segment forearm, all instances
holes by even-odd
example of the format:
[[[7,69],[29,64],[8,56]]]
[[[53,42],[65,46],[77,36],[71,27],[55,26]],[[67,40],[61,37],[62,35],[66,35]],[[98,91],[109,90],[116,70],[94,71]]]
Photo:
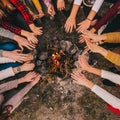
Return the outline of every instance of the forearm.
[[[18,80],[12,80],[14,81],[5,82],[7,83],[0,84],[0,93],[1,93],[5,92],[14,88],[17,88],[18,84]]]
[[[13,33],[8,30],[3,29],[5,28],[0,28],[0,36],[12,39],[14,38],[14,33]]]
[[[104,70],[101,70],[101,77],[105,79],[108,79],[114,83],[119,84],[120,84],[120,75]]]
[[[96,0],[92,8],[92,10],[96,12],[97,13],[102,5],[104,1],[105,0]]]
[[[72,18],[74,18],[75,19],[78,11],[79,9],[79,5],[76,5],[74,4],[71,12],[69,17]]]
[[[86,70],[86,71],[97,75],[100,76],[101,76],[101,70],[97,68],[95,68],[91,66],[87,69]]]
[[[104,40],[105,42],[114,43],[120,43],[120,32],[112,32],[110,33],[103,34],[104,37],[105,35]]]
[[[92,89],[90,90],[96,94],[106,102],[116,108],[120,110],[120,99],[114,96],[102,88],[97,85],[94,85]]]
[[[91,10],[87,17],[88,20],[92,21],[94,18],[96,14],[97,13],[93,10]]]
[[[111,62],[118,66],[120,66],[120,55],[116,53],[109,51],[108,51],[106,55],[104,57]]]

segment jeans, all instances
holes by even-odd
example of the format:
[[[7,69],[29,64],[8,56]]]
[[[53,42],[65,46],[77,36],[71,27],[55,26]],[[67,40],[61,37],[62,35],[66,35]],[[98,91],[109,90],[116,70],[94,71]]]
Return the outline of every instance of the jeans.
[[[1,43],[0,46],[0,50],[12,51],[13,50],[17,49],[17,45],[15,43],[11,42],[6,42],[8,43]],[[10,63],[0,64],[0,70],[7,69],[5,68],[11,67],[15,67],[20,65],[20,63],[16,62],[15,63],[13,62]]]

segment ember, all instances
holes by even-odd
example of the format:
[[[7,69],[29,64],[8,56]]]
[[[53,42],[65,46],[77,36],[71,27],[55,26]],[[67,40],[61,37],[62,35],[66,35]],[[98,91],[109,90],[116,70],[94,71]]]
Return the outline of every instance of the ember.
[[[54,82],[55,75],[56,76],[63,78],[61,79],[65,79],[65,78],[70,76],[71,73],[73,68],[75,68],[75,65],[74,64],[78,57],[78,55],[82,54],[83,51],[78,49],[78,47],[74,44],[71,42],[63,40],[59,41],[55,41],[57,42],[51,44],[51,43],[48,44],[46,52],[43,52],[39,54],[37,54],[36,60],[35,64],[36,62],[36,71],[40,73],[44,76],[41,82],[41,84],[43,84],[47,82],[52,83],[50,82]]]

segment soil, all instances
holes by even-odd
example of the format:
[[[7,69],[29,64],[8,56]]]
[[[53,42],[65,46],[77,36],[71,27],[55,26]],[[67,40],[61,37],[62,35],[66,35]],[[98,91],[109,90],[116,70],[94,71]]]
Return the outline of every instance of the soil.
[[[106,104],[106,103],[88,89],[86,88],[73,83],[71,78],[70,77],[64,80],[58,77],[54,82],[54,83],[43,85],[45,86],[40,86],[40,84],[38,84],[28,93],[23,102],[13,113],[10,117],[10,120],[89,120],[120,120],[120,117],[116,115],[107,109]],[[73,32],[68,34],[64,30],[64,25],[66,18],[63,13],[59,13],[56,20],[50,20],[48,16],[42,20],[43,30],[44,28],[44,33],[41,37],[40,41],[44,41],[45,39],[46,43],[48,40],[57,39],[62,40],[62,39],[71,41],[78,45],[80,49],[85,45],[80,45],[78,42],[79,35],[74,30]],[[120,89],[116,87],[117,88],[108,87],[103,85],[101,81],[103,80],[99,77],[95,75],[89,73],[85,73],[87,77],[95,83],[99,85],[109,91],[115,95],[119,97]],[[91,58],[93,64],[96,60],[97,62],[96,67],[107,70],[113,65],[102,57],[101,55],[95,54],[90,54],[90,60]],[[84,17],[83,12],[80,12],[77,17],[77,21],[84,19]],[[104,8],[100,14],[105,14],[103,13],[107,10]]]

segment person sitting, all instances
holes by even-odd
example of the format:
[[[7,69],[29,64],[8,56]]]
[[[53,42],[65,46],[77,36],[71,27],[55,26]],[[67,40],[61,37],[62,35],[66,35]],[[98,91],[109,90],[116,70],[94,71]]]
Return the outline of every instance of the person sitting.
[[[86,59],[85,56],[80,56],[78,60],[79,62],[79,66],[75,72],[74,70],[72,74],[71,75],[72,79],[73,77],[73,82],[86,87],[88,88],[97,95],[104,100],[107,104],[107,106],[110,110],[118,115],[120,115],[120,99],[116,97],[99,86],[95,84],[91,81],[86,78],[84,74],[81,73],[81,71],[86,71],[97,75],[103,77],[101,78],[105,78],[108,79],[116,84],[119,84],[120,86],[120,75],[114,74],[114,73],[103,70],[101,70],[97,68],[95,68],[91,66],[88,64]]]

